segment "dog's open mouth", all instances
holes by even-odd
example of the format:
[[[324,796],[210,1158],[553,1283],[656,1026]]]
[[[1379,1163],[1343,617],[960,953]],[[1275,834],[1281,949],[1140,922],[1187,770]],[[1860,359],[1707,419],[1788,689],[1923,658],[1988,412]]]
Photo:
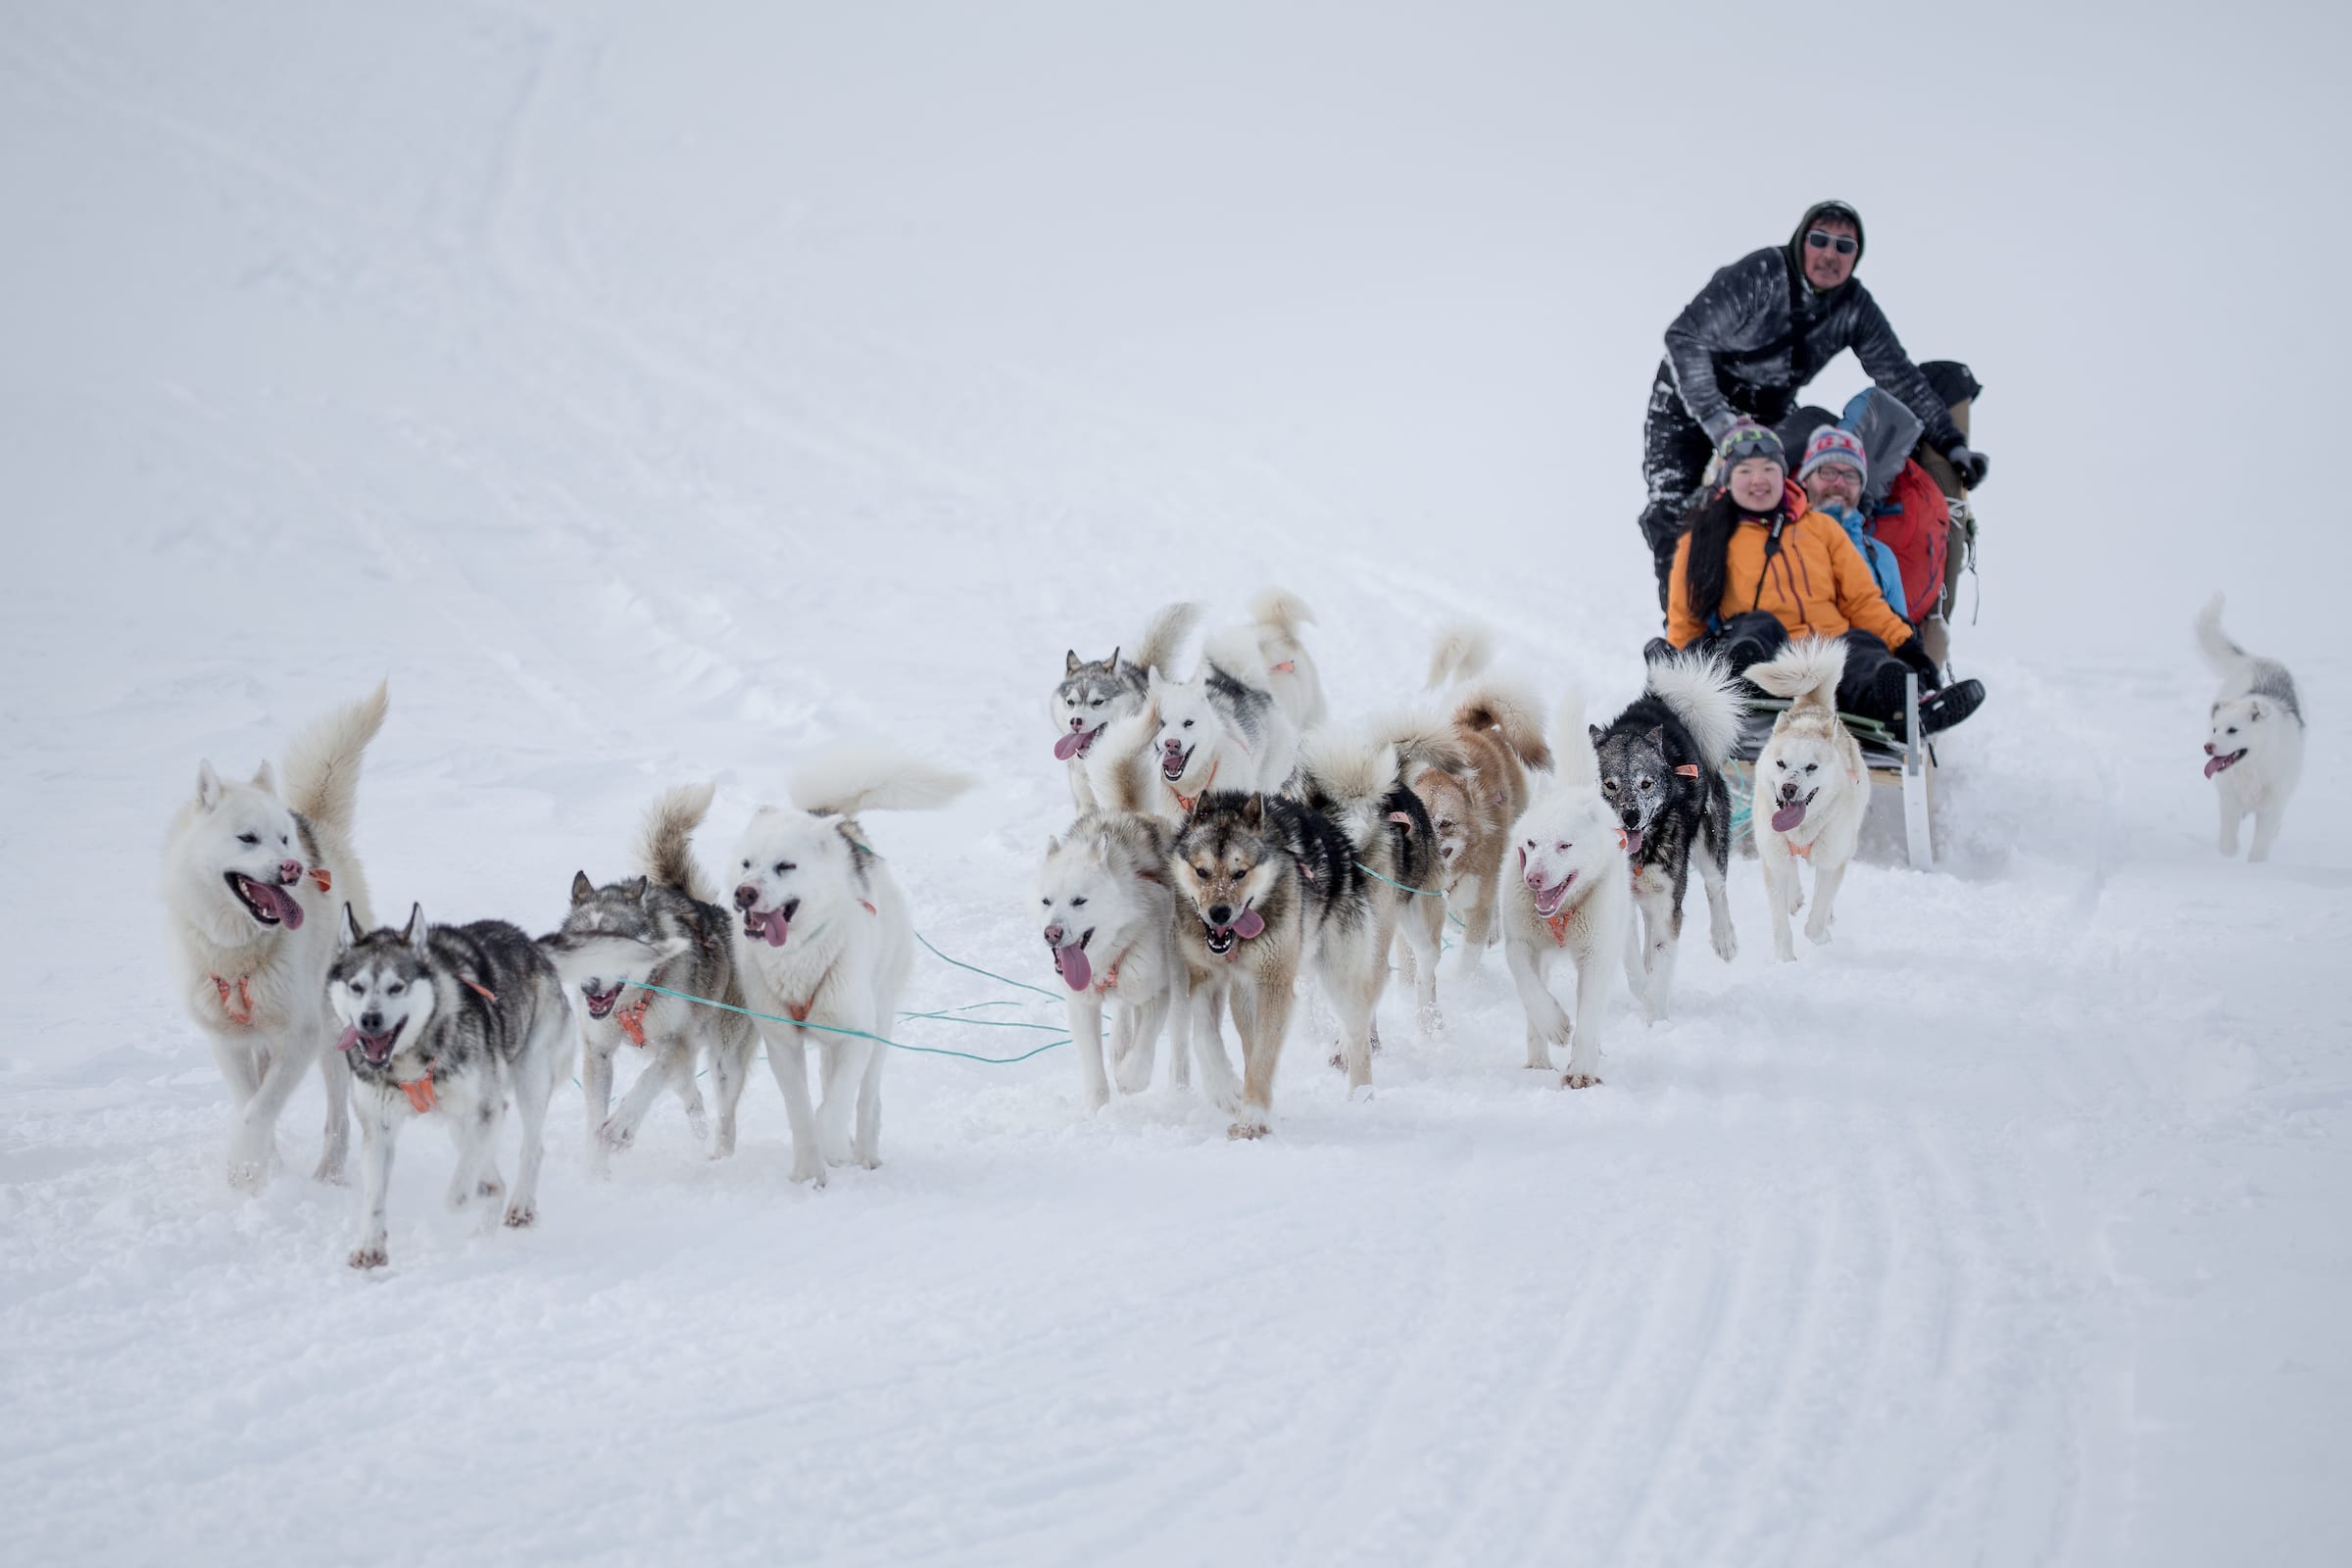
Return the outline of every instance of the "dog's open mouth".
[[[2233,753],[2210,757],[2204,767],[2204,776],[2210,778],[2226,770],[2248,755],[2246,750],[2242,749]]]
[[[337,1043],[337,1050],[347,1053],[357,1048],[370,1066],[382,1066],[389,1061],[406,1021],[405,1017],[390,1030],[380,1034],[367,1034],[354,1025],[346,1027]]]
[[[1783,833],[1789,832],[1803,822],[1809,806],[1818,793],[1818,788],[1799,800],[1784,800],[1770,817],[1772,830]]]
[[[1252,939],[1262,934],[1265,928],[1264,918],[1255,909],[1247,907],[1229,925],[1219,926],[1203,921],[1205,943],[1212,955],[1223,956],[1232,956],[1240,941]]]
[[[1085,992],[1092,983],[1091,963],[1086,950],[1095,932],[1091,927],[1075,942],[1052,949],[1055,969],[1072,992]]]
[[[1074,729],[1057,739],[1053,752],[1057,760],[1065,761],[1086,757],[1101,732],[1101,725],[1094,729]]]
[[[1181,780],[1186,774],[1194,749],[1190,748],[1179,750],[1171,746],[1163,749],[1161,767],[1164,780],[1172,784]]]
[[[587,1008],[591,1017],[601,1019],[608,1017],[612,1011],[625,988],[625,984],[616,982],[610,991],[602,992],[583,988]]]
[[[1535,892],[1534,903],[1538,915],[1547,920],[1557,913],[1577,876],[1576,871],[1571,871],[1562,881],[1555,886]]]
[[[776,909],[768,910],[745,909],[743,916],[743,930],[748,937],[766,942],[770,947],[781,948],[787,943],[790,923],[800,905],[799,899],[792,899]]]
[[[1629,858],[1639,858],[1644,842],[1644,829],[1638,827],[1627,827],[1625,831],[1626,844],[1625,848]]]
[[[281,885],[261,882],[235,871],[225,873],[226,883],[256,921],[266,926],[282,925],[289,929],[300,928],[304,918],[303,911],[290,891]]]

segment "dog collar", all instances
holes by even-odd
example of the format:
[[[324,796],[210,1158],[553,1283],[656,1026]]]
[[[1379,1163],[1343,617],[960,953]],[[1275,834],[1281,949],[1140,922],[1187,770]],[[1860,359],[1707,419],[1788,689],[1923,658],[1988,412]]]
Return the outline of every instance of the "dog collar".
[[[1695,779],[1700,776],[1701,771],[1697,764],[1691,763],[1685,763],[1675,767],[1674,772],[1680,776]]]
[[[397,1086],[404,1092],[413,1110],[420,1114],[432,1111],[438,1107],[434,1082],[428,1071],[426,1075],[415,1080],[397,1081]]]
[[[215,973],[210,977],[215,985],[222,1010],[229,1022],[241,1027],[250,1027],[254,1020],[254,1008],[250,990],[251,974],[238,975],[233,982],[233,991],[236,1001],[231,1004],[232,982]]]
[[[1566,934],[1572,911],[1564,911],[1543,918],[1554,937],[1555,945],[1564,948],[1566,944]]]
[[[639,999],[628,1007],[617,1009],[613,1016],[626,1037],[635,1045],[642,1048],[648,1044],[643,1025],[643,1018],[653,999],[653,993],[641,991]]]
[[[1191,815],[1199,801],[1210,790],[1221,763],[1221,758],[1213,759],[1209,774],[1196,794],[1189,798],[1177,792],[1172,784],[1165,786],[1187,815]]]

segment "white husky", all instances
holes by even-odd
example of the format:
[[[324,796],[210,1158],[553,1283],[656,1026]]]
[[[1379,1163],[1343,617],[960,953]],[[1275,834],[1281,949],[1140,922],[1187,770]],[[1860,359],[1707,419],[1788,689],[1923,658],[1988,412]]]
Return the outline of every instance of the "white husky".
[[[1625,954],[1632,913],[1631,878],[1624,832],[1601,791],[1597,758],[1587,726],[1582,692],[1572,687],[1555,714],[1551,739],[1557,772],[1536,797],[1514,827],[1517,872],[1503,898],[1505,958],[1528,1020],[1527,1066],[1550,1070],[1549,1047],[1564,1044],[1571,1048],[1562,1087],[1583,1089],[1597,1084],[1602,1033],[1610,977]],[[1575,1023],[1547,986],[1551,965],[1565,954],[1577,975]]]
[[[1174,1010],[1180,1033],[1170,1052],[1170,1082],[1184,1088],[1190,1074],[1184,1035],[1185,970],[1179,951],[1167,863],[1169,832],[1157,818],[1142,813],[1104,809],[1080,817],[1065,834],[1050,842],[1032,891],[1045,941],[1067,996],[1068,1028],[1076,1047],[1089,1110],[1101,1109],[1110,1097],[1102,1051],[1102,1017],[1106,1004],[1118,1006],[1111,1059],[1119,1090],[1132,1094],[1149,1087],[1161,1025]]]
[[[1815,868],[1814,906],[1806,921],[1806,936],[1817,945],[1830,942],[1836,892],[1856,849],[1869,802],[1869,785],[1859,745],[1838,716],[1836,697],[1846,651],[1841,641],[1807,636],[1746,672],[1746,678],[1770,694],[1790,700],[1791,707],[1781,713],[1756,764],[1751,808],[1753,831],[1773,924],[1776,960],[1794,960],[1790,917],[1803,906],[1804,895],[1795,861],[1805,859]]]
[[[1297,761],[1301,729],[1292,712],[1277,697],[1260,650],[1260,626],[1247,623],[1210,635],[1194,675],[1180,682],[1152,669],[1143,710],[1113,724],[1089,762],[1095,800],[1104,806],[1141,808],[1180,827],[1195,802],[1212,790],[1275,794],[1291,780]]]
[[[1304,603],[1284,588],[1270,587],[1260,592],[1250,603],[1260,661],[1266,669],[1271,692],[1301,732],[1314,729],[1326,720],[1327,708],[1318,667],[1302,642],[1299,627],[1314,623],[1315,616]]]
[[[2255,818],[2249,861],[2266,860],[2280,825],[2284,805],[2298,782],[2303,760],[2304,724],[2293,680],[2280,662],[2245,653],[2225,634],[2219,621],[2225,599],[2217,593],[2197,615],[2196,628],[2201,650],[2224,681],[2211,710],[2205,775],[2216,782],[2220,812],[2219,850],[2227,858],[2237,854],[2241,820],[2250,813]]]
[[[286,753],[282,799],[266,760],[249,783],[224,782],[208,762],[200,762],[195,795],[171,824],[164,851],[162,892],[184,1004],[206,1034],[237,1107],[225,1164],[231,1185],[250,1192],[265,1184],[271,1159],[275,1120],[305,1072],[318,1061],[326,1092],[324,1145],[316,1177],[339,1182],[348,1150],[350,1074],[341,1054],[321,1048],[336,1037],[323,981],[337,951],[341,905],[350,904],[365,923],[373,923],[367,882],[350,839],[362,755],[384,719],[389,697],[381,685],[371,696],[331,712],[299,734]]]
[[[794,1144],[792,1179],[825,1185],[827,1164],[879,1165],[880,1079],[887,1049],[876,1040],[892,1027],[911,962],[913,933],[906,899],[857,818],[861,810],[936,808],[963,793],[972,780],[877,748],[840,748],[803,765],[791,783],[793,808],[762,807],[737,846],[734,902],[742,920],[735,932],[738,967],[752,1009],[794,1020],[760,1022],[768,1059],[785,1099]],[[805,1048],[815,1034],[823,1083],[822,1106],[811,1107]]]

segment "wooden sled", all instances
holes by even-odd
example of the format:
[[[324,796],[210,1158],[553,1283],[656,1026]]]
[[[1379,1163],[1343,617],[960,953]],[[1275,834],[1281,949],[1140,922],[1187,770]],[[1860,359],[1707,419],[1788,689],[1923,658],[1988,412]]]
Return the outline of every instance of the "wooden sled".
[[[1841,713],[1840,720],[1859,743],[1871,785],[1899,790],[1907,859],[1913,869],[1932,870],[1934,855],[1931,815],[1935,767],[1934,749],[1921,734],[1919,719],[1919,685],[1916,673],[1906,676],[1904,735],[1871,718]],[[1783,699],[1752,699],[1739,743],[1723,770],[1732,792],[1735,844],[1744,838],[1752,841],[1752,807],[1755,763],[1769,739],[1776,716],[1791,705]]]

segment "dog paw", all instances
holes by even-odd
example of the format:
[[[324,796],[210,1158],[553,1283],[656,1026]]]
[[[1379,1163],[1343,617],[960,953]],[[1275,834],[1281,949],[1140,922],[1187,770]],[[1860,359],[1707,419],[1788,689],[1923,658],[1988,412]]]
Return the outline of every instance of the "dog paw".
[[[1424,1036],[1443,1036],[1446,1031],[1445,1019],[1439,1006],[1433,1004],[1417,1008],[1416,1019],[1418,1028]]]
[[[1098,1089],[1090,1088],[1084,1092],[1084,1105],[1089,1114],[1098,1113],[1106,1107],[1110,1098],[1108,1086]]]
[[[385,1242],[373,1241],[362,1245],[349,1254],[347,1260],[349,1266],[355,1269],[365,1270],[383,1267],[389,1262]]]
[[[1805,933],[1809,941],[1818,946],[1828,946],[1833,940],[1832,932],[1826,921],[1817,929],[1812,923],[1807,925]]]
[[[1775,960],[1779,962],[1793,962],[1795,957],[1792,944],[1785,939],[1775,943]]]
[[[1571,1071],[1563,1075],[1561,1085],[1562,1089],[1577,1090],[1599,1086],[1603,1080],[1596,1074]]]
[[[626,1127],[614,1120],[608,1120],[597,1130],[597,1143],[599,1148],[608,1152],[617,1152],[631,1147],[634,1139],[634,1129]]]
[[[502,1198],[506,1191],[503,1181],[490,1177],[479,1182],[476,1188],[476,1196],[488,1199]]]
[[[708,1157],[712,1160],[719,1160],[731,1157],[735,1152],[735,1139],[730,1135],[724,1135],[710,1144]]]
[[[1728,928],[1711,935],[1711,944],[1721,961],[1730,962],[1736,958],[1738,951],[1738,942],[1734,932]]]
[[[1371,1102],[1375,1097],[1374,1086],[1369,1083],[1350,1086],[1347,1099],[1353,1103],[1363,1103]]]
[[[846,1166],[855,1162],[854,1152],[848,1141],[835,1142],[829,1141],[824,1145],[823,1155],[826,1165],[836,1167]]]
[[[534,1224],[536,1219],[535,1205],[518,1201],[507,1207],[503,1223],[510,1228],[526,1228]]]
[[[1252,1141],[1268,1135],[1270,1128],[1264,1120],[1252,1118],[1234,1121],[1228,1128],[1228,1141]]]
[[[689,1106],[687,1113],[691,1135],[697,1143],[707,1143],[710,1136],[710,1125],[707,1113],[699,1106]]]
[[[261,1192],[267,1184],[268,1164],[267,1159],[240,1158],[232,1157],[226,1167],[226,1180],[233,1190],[250,1196]]]
[[[313,1180],[318,1183],[335,1186],[347,1186],[344,1154],[338,1152],[322,1156],[313,1175]]]
[[[826,1186],[828,1178],[825,1165],[821,1160],[805,1159],[796,1154],[790,1177],[793,1182],[808,1184],[820,1189]]]

